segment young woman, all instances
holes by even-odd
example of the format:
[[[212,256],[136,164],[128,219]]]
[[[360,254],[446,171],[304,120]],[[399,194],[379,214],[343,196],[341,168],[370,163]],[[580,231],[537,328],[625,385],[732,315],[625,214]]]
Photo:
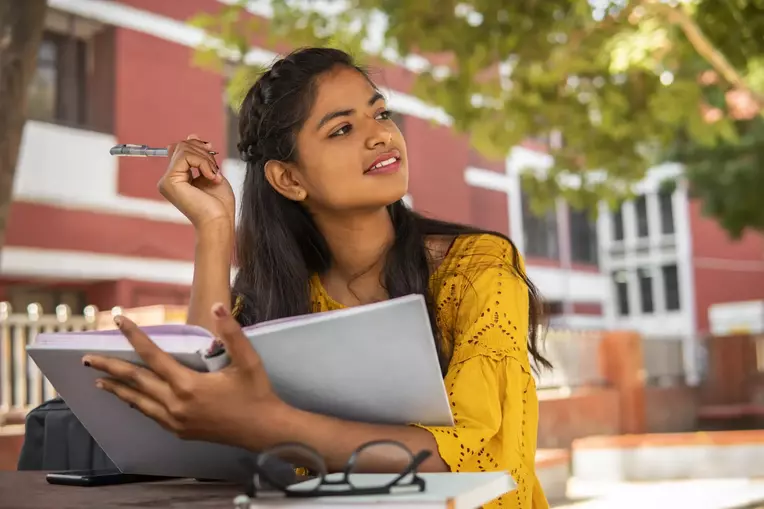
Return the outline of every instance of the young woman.
[[[85,356],[83,363],[108,375],[97,383],[183,438],[213,441],[258,450],[283,442],[301,442],[318,450],[330,469],[341,470],[355,449],[368,441],[388,439],[403,443],[414,452],[426,449],[436,452],[420,468],[424,471],[510,471],[519,488],[496,503],[507,507],[538,508],[548,507],[534,468],[538,416],[536,391],[529,358],[547,366],[538,346],[539,296],[525,275],[521,257],[506,236],[422,217],[408,209],[401,200],[407,189],[409,169],[405,142],[374,83],[343,51],[313,47],[298,51],[275,63],[252,87],[241,106],[239,147],[247,166],[239,224],[234,243],[234,198],[229,184],[220,172],[210,144],[194,136],[177,144],[159,189],[195,226],[197,242],[189,322],[217,330],[233,361],[229,367],[217,373],[199,373],[186,369],[160,350],[124,316],[115,320],[150,369],[103,357]],[[239,326],[282,317],[358,305],[413,293],[425,295],[457,428],[377,425],[347,421],[294,409],[276,397],[258,358]],[[399,458],[380,453],[364,459],[363,470],[394,473],[405,467]],[[238,270],[232,289],[228,283],[234,244]]]

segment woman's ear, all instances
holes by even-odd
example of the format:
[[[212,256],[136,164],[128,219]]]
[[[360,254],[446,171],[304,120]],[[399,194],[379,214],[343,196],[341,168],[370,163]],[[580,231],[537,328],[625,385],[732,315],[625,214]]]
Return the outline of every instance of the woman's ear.
[[[272,187],[280,194],[286,198],[295,201],[303,201],[307,196],[307,191],[300,183],[296,174],[297,173],[291,164],[274,160],[270,160],[265,165],[265,174],[266,178]]]

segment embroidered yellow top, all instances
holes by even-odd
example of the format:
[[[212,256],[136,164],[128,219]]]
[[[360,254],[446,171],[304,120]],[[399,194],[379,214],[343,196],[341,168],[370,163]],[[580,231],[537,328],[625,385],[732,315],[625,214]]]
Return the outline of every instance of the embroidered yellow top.
[[[420,426],[433,434],[438,444],[439,453],[452,471],[509,471],[518,485],[518,489],[485,506],[524,509],[545,509],[549,507],[535,471],[535,460],[538,420],[538,401],[527,349],[527,337],[529,304],[527,286],[511,269],[513,257],[517,256],[522,268],[522,261],[510,243],[492,234],[459,236],[454,242],[443,261],[431,277],[430,287],[437,309],[437,322],[446,342],[452,344],[452,359],[444,379],[456,424],[455,428]],[[321,312],[343,308],[342,304],[333,300],[324,289],[317,275],[310,281],[313,312]]]

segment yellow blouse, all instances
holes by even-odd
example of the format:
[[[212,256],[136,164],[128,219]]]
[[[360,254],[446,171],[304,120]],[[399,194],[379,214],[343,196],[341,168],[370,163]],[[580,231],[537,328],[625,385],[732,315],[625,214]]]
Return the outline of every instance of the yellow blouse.
[[[538,401],[527,349],[528,312],[529,306],[527,285],[510,270],[515,253],[510,243],[491,234],[459,236],[454,242],[445,259],[431,277],[430,286],[437,309],[437,321],[445,339],[453,344],[453,356],[444,380],[453,412],[455,427],[421,427],[431,432],[437,441],[440,455],[453,471],[509,471],[519,486],[516,490],[490,503],[486,507],[526,509],[545,509],[549,506],[535,472],[535,460],[538,420]],[[326,293],[316,275],[311,282],[311,293],[314,313],[343,308]]]

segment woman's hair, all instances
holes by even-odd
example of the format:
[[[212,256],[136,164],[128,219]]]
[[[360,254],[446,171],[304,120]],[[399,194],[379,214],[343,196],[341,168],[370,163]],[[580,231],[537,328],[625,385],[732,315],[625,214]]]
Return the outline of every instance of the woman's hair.
[[[298,157],[296,143],[297,134],[308,116],[317,93],[317,77],[339,66],[354,69],[369,79],[367,73],[353,62],[352,57],[340,50],[324,48],[309,48],[296,51],[278,61],[258,79],[246,95],[240,109],[238,149],[247,165],[237,237],[236,259],[239,267],[233,287],[233,294],[240,299],[237,320],[244,325],[311,312],[310,279],[313,273],[322,274],[330,268],[332,255],[325,239],[304,206],[281,195],[267,182],[264,167],[269,160],[296,161]],[[434,298],[428,289],[432,266],[425,240],[428,235],[455,236],[464,234],[489,233],[510,241],[505,235],[424,217],[409,209],[400,199],[387,207],[396,232],[394,242],[387,255],[383,278],[384,287],[391,298],[412,294],[422,294],[426,301],[442,371],[447,369],[452,349],[442,341],[444,336],[437,326]],[[521,269],[518,252],[514,249],[513,270],[527,284],[530,304],[528,339],[528,349],[537,364],[550,367],[539,348],[541,302],[537,290]]]

